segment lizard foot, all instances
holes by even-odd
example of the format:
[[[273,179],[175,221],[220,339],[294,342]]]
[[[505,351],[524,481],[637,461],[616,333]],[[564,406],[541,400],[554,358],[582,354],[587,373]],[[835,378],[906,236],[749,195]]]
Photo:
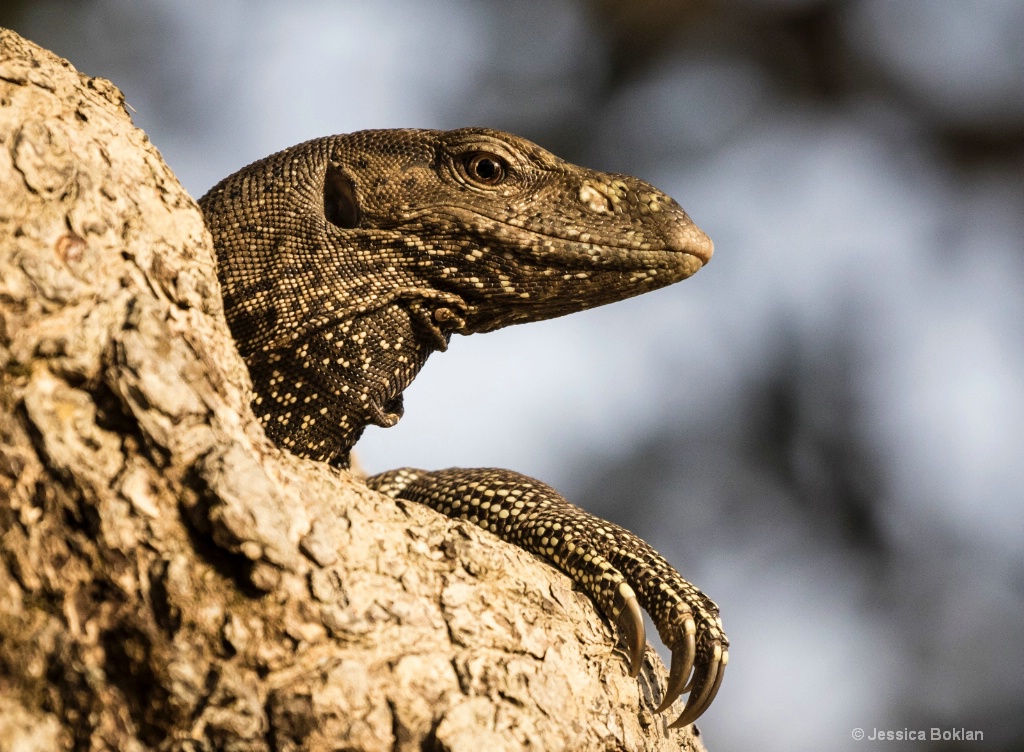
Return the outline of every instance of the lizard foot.
[[[663,699],[656,712],[666,711],[682,693],[690,692],[684,711],[670,727],[679,727],[693,722],[709,707],[720,687],[728,659],[728,640],[723,631],[718,606],[701,591],[688,582],[659,554],[652,547],[632,533],[611,523],[598,520],[598,525],[591,529],[596,537],[594,546],[605,553],[611,565],[623,574],[627,582],[634,583],[639,604],[651,615],[662,641],[671,651],[670,675]]]
[[[433,472],[404,468],[369,477],[367,485],[389,496],[423,503],[450,517],[465,519],[551,562],[585,591],[616,625],[627,646],[630,676],[637,676],[642,666],[646,638],[641,607],[651,615],[662,641],[672,653],[669,678],[664,697],[656,712],[666,711],[683,692],[691,693],[681,714],[670,726],[674,728],[692,723],[710,706],[720,687],[728,659],[728,640],[723,631],[717,605],[685,579],[645,542],[627,530],[593,516],[568,502],[547,485],[512,471],[496,469],[450,469]]]

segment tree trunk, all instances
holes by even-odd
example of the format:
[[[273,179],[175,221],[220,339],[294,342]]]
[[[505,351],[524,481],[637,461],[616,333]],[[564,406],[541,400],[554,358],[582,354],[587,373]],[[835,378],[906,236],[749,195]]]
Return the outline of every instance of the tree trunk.
[[[569,581],[539,560],[465,523],[372,493],[352,474],[293,457],[270,446],[248,407],[248,377],[224,321],[211,244],[199,211],[143,133],[132,125],[120,92],[108,81],[79,74],[69,63],[5,30],[0,32],[0,750],[322,750],[703,749],[691,733],[666,728],[675,714],[652,715],[652,701],[666,682],[664,667],[651,651],[639,681],[629,678],[613,632]]]

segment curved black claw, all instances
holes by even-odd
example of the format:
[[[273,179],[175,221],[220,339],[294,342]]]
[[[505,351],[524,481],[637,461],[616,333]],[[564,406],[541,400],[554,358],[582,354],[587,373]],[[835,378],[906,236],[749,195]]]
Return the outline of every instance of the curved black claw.
[[[702,661],[702,666],[694,674],[690,696],[682,713],[673,723],[669,724],[669,728],[678,728],[692,723],[700,717],[713,701],[721,685],[728,659],[728,644],[715,641],[712,647],[706,663]]]
[[[696,651],[695,636],[696,627],[693,620],[691,616],[683,623],[685,631],[682,648],[676,648],[672,650],[670,674],[664,697],[661,703],[654,713],[660,713],[667,709],[683,692],[687,691],[689,682],[687,681],[693,668]]]
[[[634,678],[638,676],[641,670],[646,642],[645,627],[641,610],[634,592],[630,586],[621,582],[618,588],[618,595],[623,601],[619,615],[616,621],[619,629],[629,647],[629,675]]]

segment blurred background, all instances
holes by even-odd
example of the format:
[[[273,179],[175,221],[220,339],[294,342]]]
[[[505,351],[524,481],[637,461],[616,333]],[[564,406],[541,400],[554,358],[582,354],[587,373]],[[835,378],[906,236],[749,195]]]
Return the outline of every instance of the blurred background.
[[[678,199],[716,244],[715,260],[690,281],[610,308],[453,342],[448,353],[436,355],[406,395],[406,416],[395,429],[370,429],[358,450],[367,469],[491,465],[513,468],[549,481],[581,506],[636,530],[719,603],[732,644],[730,668],[718,699],[700,724],[710,751],[867,749],[882,743],[852,740],[853,729],[981,730],[985,742],[883,743],[916,750],[1024,750],[1024,109],[1024,4],[1016,0],[775,0],[516,0],[217,2],[4,0],[0,22],[122,88],[142,127],[194,197],[251,160],[312,137],[367,128],[484,125],[520,133],[575,163],[644,177]]]

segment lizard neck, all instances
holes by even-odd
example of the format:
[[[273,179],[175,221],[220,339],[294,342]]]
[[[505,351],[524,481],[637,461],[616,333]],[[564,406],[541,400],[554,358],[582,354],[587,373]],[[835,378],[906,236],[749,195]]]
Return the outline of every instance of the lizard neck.
[[[290,344],[287,352],[276,348],[250,353],[246,358],[253,381],[255,411],[272,441],[297,455],[343,467],[349,466],[349,453],[368,425],[393,426],[403,414],[402,392],[416,376],[429,355],[439,347],[435,337],[404,306],[393,304],[317,329]],[[297,359],[298,363],[287,368],[285,361]]]

